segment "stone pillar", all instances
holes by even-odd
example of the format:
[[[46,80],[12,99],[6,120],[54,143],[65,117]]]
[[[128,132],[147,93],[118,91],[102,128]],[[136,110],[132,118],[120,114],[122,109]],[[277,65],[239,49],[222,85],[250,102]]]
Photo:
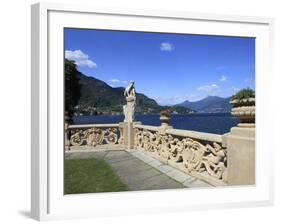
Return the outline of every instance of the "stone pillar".
[[[232,115],[236,116],[240,118],[241,124],[240,122],[237,127],[232,127],[230,133],[225,136],[227,149],[227,177],[228,185],[251,185],[255,184],[255,98],[251,98],[238,101],[230,101],[233,106],[232,111]]]
[[[227,141],[227,180],[229,185],[251,185],[255,184],[255,127],[233,127],[230,132],[226,137]]]
[[[120,122],[119,125],[121,126],[119,127],[123,129],[123,143],[126,149],[134,149],[134,144],[135,134],[134,125],[139,124],[141,124],[141,122]]]

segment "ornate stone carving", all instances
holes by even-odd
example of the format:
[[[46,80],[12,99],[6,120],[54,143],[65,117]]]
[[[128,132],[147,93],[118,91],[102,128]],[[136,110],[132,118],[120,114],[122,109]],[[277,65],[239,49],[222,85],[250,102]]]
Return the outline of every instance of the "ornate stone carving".
[[[134,81],[131,81],[128,87],[127,86],[124,92],[124,96],[126,97],[127,104],[123,106],[123,112],[125,117],[124,122],[133,122],[134,120],[134,115],[136,103],[136,96],[135,92]]]
[[[142,149],[146,151],[151,153],[155,153],[164,159],[171,160],[178,163],[182,163],[187,172],[193,172],[204,173],[213,177],[221,180],[226,181],[227,160],[226,153],[226,149],[221,146],[221,144],[215,142],[211,143],[202,141],[200,142],[196,140],[189,138],[185,137],[162,134],[156,131],[145,130],[136,128],[135,131],[135,147],[138,149]]]
[[[77,129],[74,128],[70,130],[70,144],[73,146],[80,146],[84,144],[88,145],[89,146],[95,146],[103,144],[103,143],[108,144],[116,144],[118,141],[118,129],[114,127],[110,128],[104,128],[106,129],[93,127],[94,128],[81,129],[77,128]]]
[[[207,170],[208,174],[219,179],[227,180],[226,179],[226,159],[226,150],[222,148],[222,146],[216,143],[213,143],[213,146],[209,145],[206,146],[201,165],[200,169]]]

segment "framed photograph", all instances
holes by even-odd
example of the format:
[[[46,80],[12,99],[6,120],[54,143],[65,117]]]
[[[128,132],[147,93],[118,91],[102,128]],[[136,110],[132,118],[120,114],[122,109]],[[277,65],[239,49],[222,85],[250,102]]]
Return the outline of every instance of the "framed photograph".
[[[270,99],[272,48],[273,19],[269,18],[178,12],[111,9],[97,9],[96,7],[39,3],[32,6],[32,190],[31,207],[32,217],[39,220],[124,215],[128,214],[181,211],[185,210],[270,205],[273,200],[273,172],[272,145],[270,127],[271,103]]]

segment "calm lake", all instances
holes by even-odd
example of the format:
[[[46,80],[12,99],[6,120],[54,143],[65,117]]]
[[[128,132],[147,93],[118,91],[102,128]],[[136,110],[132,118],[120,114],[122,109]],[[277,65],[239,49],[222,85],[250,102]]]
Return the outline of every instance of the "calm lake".
[[[171,125],[174,127],[172,128],[190,130],[204,132],[219,134],[223,134],[229,132],[231,127],[235,126],[239,123],[239,119],[233,116],[229,113],[216,113],[210,114],[185,114],[184,115],[176,114],[171,116]],[[111,116],[107,115],[101,115],[97,116],[78,116],[73,119],[74,124],[98,124],[115,123],[122,122],[125,116],[121,115],[115,115]],[[159,126],[160,124],[159,115],[136,115],[135,119],[145,125],[150,125]]]

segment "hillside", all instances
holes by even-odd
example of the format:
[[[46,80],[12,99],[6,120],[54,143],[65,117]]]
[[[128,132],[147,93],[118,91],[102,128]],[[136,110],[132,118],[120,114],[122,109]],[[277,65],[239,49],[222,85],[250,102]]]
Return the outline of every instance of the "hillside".
[[[225,98],[214,96],[207,96],[207,97],[201,100],[193,102],[187,101],[182,102],[184,103],[177,104],[177,106],[181,106],[195,110],[198,112],[203,113],[209,113],[226,112],[230,112],[231,110],[231,106],[229,102],[231,97]]]
[[[122,114],[123,106],[126,102],[123,93],[125,88],[121,87],[114,88],[102,81],[93,77],[89,77],[79,72],[78,74],[79,82],[81,86],[81,96],[79,100],[78,105],[75,109],[75,114],[85,115],[108,114]],[[137,104],[136,109],[136,114],[153,114],[160,113],[161,110],[169,108],[173,111],[177,113],[187,113],[194,112],[187,107],[178,106],[176,107],[165,107],[158,105],[156,101],[140,93],[136,93]]]

